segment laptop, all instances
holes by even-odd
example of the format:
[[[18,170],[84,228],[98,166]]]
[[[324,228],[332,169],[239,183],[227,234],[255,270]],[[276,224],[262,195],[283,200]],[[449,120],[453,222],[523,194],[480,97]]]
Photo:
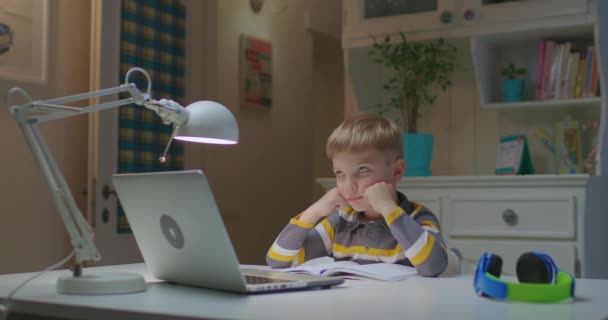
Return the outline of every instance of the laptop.
[[[154,277],[174,283],[241,293],[251,293],[312,288],[327,288],[344,282],[343,278],[288,273],[263,269],[241,268],[205,174],[199,170],[165,172],[118,174],[113,174],[113,183],[147,267]]]

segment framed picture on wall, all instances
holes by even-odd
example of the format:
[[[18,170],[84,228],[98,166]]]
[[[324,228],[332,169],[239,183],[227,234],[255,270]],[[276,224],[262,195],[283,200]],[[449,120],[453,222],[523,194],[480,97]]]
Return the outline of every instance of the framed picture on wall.
[[[270,108],[272,105],[272,46],[270,42],[244,34],[242,34],[240,38],[240,101],[241,106],[246,106]]]
[[[48,0],[0,0],[0,79],[27,82],[44,83],[47,79],[48,11]]]

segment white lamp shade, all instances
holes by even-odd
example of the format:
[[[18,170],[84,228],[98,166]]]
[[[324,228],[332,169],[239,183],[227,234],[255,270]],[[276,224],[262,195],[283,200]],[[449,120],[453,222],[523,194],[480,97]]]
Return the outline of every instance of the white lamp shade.
[[[185,141],[202,143],[221,144],[236,144],[238,141],[238,125],[232,113],[225,107],[218,103],[210,101],[199,101],[189,105],[185,108],[188,113],[188,118],[185,124],[179,127],[178,131],[176,132],[175,139]]]

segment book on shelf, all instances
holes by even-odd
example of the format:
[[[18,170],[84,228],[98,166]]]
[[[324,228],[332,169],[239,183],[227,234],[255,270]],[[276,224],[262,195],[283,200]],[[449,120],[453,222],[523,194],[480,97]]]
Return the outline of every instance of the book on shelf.
[[[543,88],[542,88],[544,73],[545,46],[546,41],[539,41],[538,45],[537,54],[537,60],[538,62],[536,68],[536,74],[535,91],[537,99],[542,99],[543,95]]]
[[[279,271],[295,273],[301,273],[324,276],[339,276],[347,278],[364,278],[385,281],[401,281],[418,274],[415,268],[398,264],[386,263],[359,264],[352,261],[339,261],[335,262],[327,262],[316,264],[302,265],[294,267],[282,269],[276,269]]]
[[[567,95],[563,98],[575,98],[575,87],[577,79],[579,63],[580,56],[580,52],[571,52],[570,55],[570,68],[566,85],[566,89]]]
[[[566,89],[566,85],[565,85],[568,74],[567,73],[569,65],[570,52],[572,47],[572,42],[565,42],[562,46],[560,53],[560,65],[558,65],[559,73],[559,77],[556,81],[556,86],[555,99],[561,99],[567,97]]]
[[[549,86],[551,71],[551,67],[553,63],[553,53],[556,43],[554,40],[546,40],[544,48],[545,48],[543,64],[543,75],[541,87],[541,95],[539,98],[544,100],[549,98],[548,96]]]
[[[587,57],[587,52],[585,51],[581,51],[579,57],[579,65],[577,73],[577,77],[575,87],[575,93],[574,97],[579,98],[583,97],[583,91],[585,74]]]
[[[585,69],[585,81],[583,87],[583,97],[588,97],[589,95],[589,86],[591,82],[591,76],[594,56],[593,47],[589,46],[588,48],[587,46],[587,59]]]
[[[591,70],[590,81],[588,91],[588,96],[595,96],[596,94],[597,87],[598,73],[598,61],[597,52],[595,48],[592,48],[593,53],[593,57],[591,65]]]
[[[596,49],[593,45],[584,47],[580,47],[569,41],[558,43],[556,40],[541,40],[537,45],[537,58],[535,88],[536,98],[540,100],[557,99],[566,99],[588,97],[592,97],[598,95],[598,59]]]
[[[559,85],[562,68],[562,60],[563,52],[564,48],[565,48],[563,44],[557,44],[554,48],[553,52],[552,63],[550,69],[550,74],[548,87],[547,98],[551,99],[555,99],[559,97]]]

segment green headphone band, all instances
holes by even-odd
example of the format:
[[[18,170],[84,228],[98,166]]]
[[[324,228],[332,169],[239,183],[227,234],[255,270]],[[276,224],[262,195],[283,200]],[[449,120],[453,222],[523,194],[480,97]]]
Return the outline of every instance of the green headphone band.
[[[555,302],[567,299],[573,296],[574,279],[567,273],[560,271],[558,271],[555,284],[535,283],[518,283],[502,280],[487,272],[484,275],[494,281],[501,283],[506,286],[506,300],[514,301],[535,302]]]

